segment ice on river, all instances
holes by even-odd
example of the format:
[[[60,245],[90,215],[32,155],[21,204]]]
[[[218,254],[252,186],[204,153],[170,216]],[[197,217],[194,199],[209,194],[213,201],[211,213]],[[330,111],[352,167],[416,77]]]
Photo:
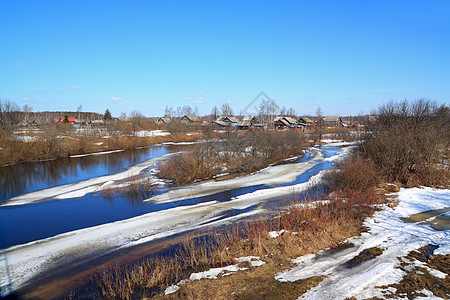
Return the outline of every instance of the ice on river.
[[[401,262],[398,258],[404,257],[411,251],[429,244],[439,245],[434,254],[450,254],[450,231],[435,231],[431,226],[418,223],[405,223],[401,218],[408,217],[414,214],[426,211],[446,208],[450,206],[450,190],[440,190],[429,188],[413,188],[411,189],[401,189],[398,195],[399,204],[393,209],[387,206],[365,221],[365,225],[369,230],[358,237],[353,237],[347,241],[355,246],[333,254],[326,254],[326,251],[322,251],[315,255],[311,254],[298,258],[293,261],[297,266],[286,271],[276,274],[275,278],[280,281],[295,281],[305,279],[314,276],[327,276],[322,282],[303,295],[298,299],[343,299],[350,298],[363,299],[383,296],[387,291],[376,287],[395,283],[400,281],[406,273],[398,268]],[[353,268],[347,268],[344,264],[364,250],[373,247],[377,247],[384,250],[382,254]]]

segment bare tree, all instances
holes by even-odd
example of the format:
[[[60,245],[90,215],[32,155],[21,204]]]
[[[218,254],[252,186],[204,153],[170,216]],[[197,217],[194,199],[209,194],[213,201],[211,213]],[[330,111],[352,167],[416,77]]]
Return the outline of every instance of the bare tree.
[[[82,119],[81,118],[82,105],[78,106],[77,110],[78,116],[78,120]]]
[[[265,124],[267,120],[266,121],[267,113],[267,101],[263,99],[260,104],[259,107],[259,115],[260,121],[264,124]]]
[[[274,122],[272,121],[274,120],[276,115],[279,108],[275,101],[274,100],[270,100],[268,103],[268,114],[270,117],[270,122]]]
[[[170,107],[166,106],[164,114],[164,117],[173,117],[173,107]]]
[[[211,114],[214,119],[215,120],[216,120],[219,114],[219,108],[218,110],[217,106],[214,106],[211,112]]]
[[[316,127],[316,132],[318,139],[319,143],[321,141],[323,133],[324,127],[323,113],[321,107],[319,106],[316,111],[316,115],[317,119],[315,129]]]
[[[177,116],[180,117],[184,116],[185,115],[192,115],[194,114],[194,110],[188,105],[181,107],[177,107]]]
[[[287,110],[286,115],[292,117],[296,117],[296,113],[294,108],[291,107]]]
[[[133,133],[133,135],[136,135],[136,131],[141,128],[142,128],[144,122],[144,118],[143,114],[136,110],[133,110],[130,114],[130,119],[132,127]]]
[[[222,115],[227,116],[231,116],[233,115],[233,111],[231,107],[228,103],[224,103],[221,108],[222,114]]]
[[[25,116],[25,122],[28,122],[29,120],[30,113],[32,112],[32,106],[31,106],[27,104],[26,103],[23,107],[23,111]]]
[[[19,123],[20,111],[20,107],[14,102],[8,100],[4,100],[0,99],[0,125],[8,125],[15,124]]]
[[[382,106],[376,111],[377,121],[369,125],[369,133],[360,147],[361,152],[367,157],[373,160],[377,166],[382,172],[386,180],[397,181],[407,185],[447,185],[449,176],[448,168],[442,168],[446,163],[450,140],[450,120],[449,107],[445,105],[438,106],[436,102],[421,99],[413,102],[404,101],[400,102],[390,102]]]

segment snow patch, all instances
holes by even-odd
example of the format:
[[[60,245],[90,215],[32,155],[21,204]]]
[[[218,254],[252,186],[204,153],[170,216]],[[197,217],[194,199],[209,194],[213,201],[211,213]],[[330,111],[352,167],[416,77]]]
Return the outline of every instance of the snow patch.
[[[288,231],[284,229],[283,229],[279,231],[271,231],[269,232],[269,236],[272,238],[278,238],[276,237],[280,236],[286,232]]]
[[[173,293],[179,290],[179,286],[188,282],[191,281],[206,279],[217,279],[219,275],[224,276],[228,276],[234,274],[239,271],[247,270],[249,268],[241,267],[238,265],[244,262],[249,262],[252,267],[257,267],[261,266],[266,263],[260,260],[260,256],[249,256],[245,257],[241,257],[233,259],[238,263],[236,264],[218,268],[212,268],[208,270],[203,272],[191,273],[188,280],[183,280],[176,284],[170,286],[164,291],[165,295]]]
[[[169,132],[162,130],[154,130],[150,131],[138,131],[134,134],[138,137],[148,137],[165,136],[170,135],[170,132]]]

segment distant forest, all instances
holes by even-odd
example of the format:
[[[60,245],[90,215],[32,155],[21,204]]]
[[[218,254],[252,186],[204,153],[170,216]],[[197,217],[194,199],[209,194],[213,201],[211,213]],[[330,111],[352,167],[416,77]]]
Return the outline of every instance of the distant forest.
[[[31,106],[25,105],[21,107],[14,102],[0,99],[0,125],[11,125],[23,123],[32,123],[36,124],[51,123],[56,119],[60,119],[66,115],[75,119],[79,121],[88,121],[92,120],[103,119],[103,114],[92,112],[82,112],[80,108],[78,111],[54,111],[32,112]]]

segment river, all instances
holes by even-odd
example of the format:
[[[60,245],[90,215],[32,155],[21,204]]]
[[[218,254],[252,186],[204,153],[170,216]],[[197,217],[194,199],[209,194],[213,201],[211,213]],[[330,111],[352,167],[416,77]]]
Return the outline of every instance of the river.
[[[308,149],[304,155],[240,178],[216,182],[201,183],[179,188],[162,187],[156,195],[144,201],[131,201],[126,197],[103,198],[100,192],[91,192],[86,186],[97,189],[107,182],[122,178],[116,174],[127,174],[134,168],[140,173],[149,174],[156,164],[149,163],[181,150],[187,146],[161,145],[131,151],[127,151],[8,166],[0,169],[1,183],[3,187],[0,210],[0,230],[3,252],[8,259],[12,289],[18,288],[32,281],[37,275],[61,264],[73,264],[106,255],[118,250],[185,233],[196,229],[219,225],[279,208],[290,195],[305,192],[316,183],[311,181],[324,170],[331,168],[333,161],[349,152],[346,144],[328,144]],[[0,278],[6,274],[5,270],[0,269]],[[54,190],[69,191],[63,194]]]

